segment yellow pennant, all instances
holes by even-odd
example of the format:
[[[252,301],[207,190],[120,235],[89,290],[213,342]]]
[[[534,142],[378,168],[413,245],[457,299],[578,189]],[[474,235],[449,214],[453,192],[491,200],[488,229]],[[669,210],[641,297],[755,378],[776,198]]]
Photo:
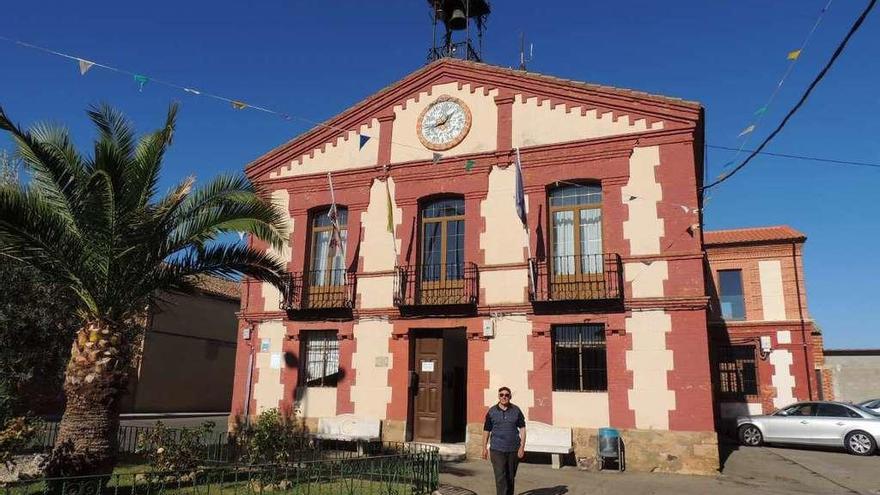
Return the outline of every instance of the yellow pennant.
[[[800,50],[795,50],[788,53],[787,58],[789,60],[797,60],[801,54],[801,50],[799,49]]]
[[[246,109],[248,105],[246,103],[238,101],[232,101],[231,103],[233,108],[237,110],[241,110]]]

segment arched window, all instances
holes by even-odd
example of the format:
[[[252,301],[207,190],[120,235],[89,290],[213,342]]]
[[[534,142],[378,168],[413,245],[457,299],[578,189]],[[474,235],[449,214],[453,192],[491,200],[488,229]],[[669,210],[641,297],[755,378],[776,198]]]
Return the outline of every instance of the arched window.
[[[425,282],[440,282],[448,280],[459,280],[463,279],[464,259],[464,200],[460,198],[441,198],[424,203],[421,210],[421,280]]]
[[[572,276],[601,273],[604,267],[602,252],[602,215],[601,211],[602,193],[601,186],[594,184],[564,184],[549,190],[549,209],[552,235],[551,244],[551,268],[555,276]]]
[[[332,208],[326,208],[314,211],[311,218],[309,277],[309,283],[312,287],[333,286],[343,285],[345,280],[345,254],[347,242],[347,208],[337,206],[337,219],[339,228],[338,237],[334,232],[334,227],[330,213]]]

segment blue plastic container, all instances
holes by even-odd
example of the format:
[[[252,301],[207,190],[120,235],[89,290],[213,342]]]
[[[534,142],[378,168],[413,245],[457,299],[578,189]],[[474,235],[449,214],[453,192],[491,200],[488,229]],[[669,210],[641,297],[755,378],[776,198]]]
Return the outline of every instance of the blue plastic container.
[[[618,430],[614,428],[600,428],[598,431],[598,453],[601,458],[620,458],[620,435]]]

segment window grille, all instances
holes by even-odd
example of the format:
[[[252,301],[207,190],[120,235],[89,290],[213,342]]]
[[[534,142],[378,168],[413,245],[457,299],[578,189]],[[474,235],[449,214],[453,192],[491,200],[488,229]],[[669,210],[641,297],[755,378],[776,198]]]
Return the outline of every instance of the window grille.
[[[305,331],[300,334],[302,342],[301,385],[308,387],[336,387],[339,375],[339,343],[336,331]]]
[[[553,369],[554,391],[585,391],[590,392],[607,391],[607,365],[606,346],[604,326],[600,324],[585,324],[581,325],[560,325],[552,327],[553,349]]]
[[[749,396],[758,396],[758,389],[757,370],[755,352],[755,347],[750,345],[719,346],[717,364],[719,376],[720,395],[724,398],[733,399],[743,399]]]

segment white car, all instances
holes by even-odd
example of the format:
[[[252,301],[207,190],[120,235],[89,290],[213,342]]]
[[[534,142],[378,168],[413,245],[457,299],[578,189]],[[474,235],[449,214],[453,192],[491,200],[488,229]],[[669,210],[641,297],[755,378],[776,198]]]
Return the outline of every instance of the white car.
[[[740,442],[747,446],[757,446],[763,443],[779,443],[843,447],[851,454],[865,456],[873,454],[877,448],[877,443],[880,438],[880,413],[856,405],[837,402],[817,401],[797,403],[781,409],[770,415],[743,416],[737,418],[737,429]]]
[[[876,412],[880,412],[880,399],[872,399],[857,404],[863,408],[866,408]]]

